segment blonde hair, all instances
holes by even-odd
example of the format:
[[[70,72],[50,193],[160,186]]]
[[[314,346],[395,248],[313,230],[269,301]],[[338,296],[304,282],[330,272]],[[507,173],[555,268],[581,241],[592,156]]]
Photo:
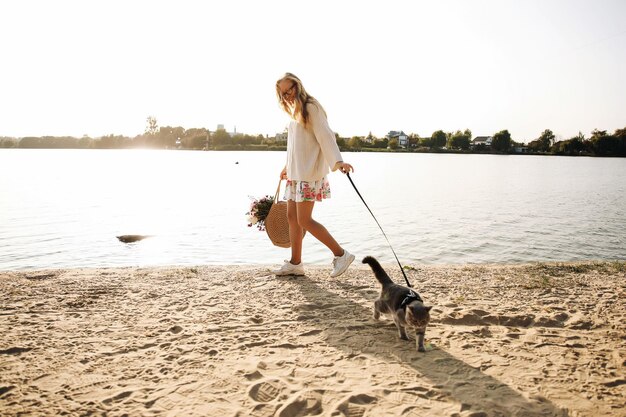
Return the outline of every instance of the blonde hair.
[[[280,107],[295,120],[302,123],[306,126],[309,120],[309,113],[307,109],[307,104],[316,104],[326,117],[326,114],[319,102],[312,96],[307,93],[300,79],[294,74],[288,72],[276,82],[276,92]],[[293,82],[296,90],[294,104],[290,105],[283,97],[279,85],[279,83],[285,80],[289,80]]]

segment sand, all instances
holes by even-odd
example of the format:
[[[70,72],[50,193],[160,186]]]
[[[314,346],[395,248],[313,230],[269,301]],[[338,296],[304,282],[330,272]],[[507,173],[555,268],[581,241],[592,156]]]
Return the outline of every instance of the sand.
[[[60,270],[0,273],[0,415],[145,416],[407,416],[626,416],[626,263],[531,264],[527,265],[418,266],[407,274],[427,303],[433,305],[432,322],[426,333],[427,353],[417,353],[414,340],[402,342],[390,320],[373,321],[371,308],[380,288],[368,267],[358,264],[337,280],[328,277],[329,267],[308,267],[306,277],[274,277],[267,266],[218,266]],[[398,266],[385,265],[396,281],[403,281]]]

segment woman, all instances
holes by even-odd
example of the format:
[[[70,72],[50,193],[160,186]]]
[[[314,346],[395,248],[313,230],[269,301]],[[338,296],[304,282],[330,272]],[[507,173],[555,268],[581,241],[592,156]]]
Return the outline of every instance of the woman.
[[[312,219],[314,204],[330,197],[330,189],[326,175],[330,168],[334,171],[339,170],[344,174],[353,171],[353,167],[343,161],[337,144],[335,135],[328,125],[326,114],[319,102],[307,93],[298,77],[289,72],[276,82],[276,91],[280,106],[293,118],[288,127],[287,162],[279,177],[287,180],[285,195],[287,202],[287,210],[291,248],[291,258],[279,269],[273,272],[277,275],[305,275],[301,257],[302,249],[303,230],[307,231],[331,250],[334,256],[331,277],[337,277],[346,271],[355,257],[341,247],[323,225]]]

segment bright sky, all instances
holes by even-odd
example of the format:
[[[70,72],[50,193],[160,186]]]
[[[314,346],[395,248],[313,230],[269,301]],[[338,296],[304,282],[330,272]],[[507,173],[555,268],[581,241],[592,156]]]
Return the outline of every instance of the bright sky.
[[[288,119],[275,102],[274,83],[286,71],[295,73],[326,109],[332,129],[343,136],[374,134],[382,137],[391,129],[427,136],[439,129],[446,131],[469,128],[476,135],[489,135],[508,128],[514,140],[528,142],[548,128],[564,140],[581,132],[588,136],[594,128],[612,131],[626,126],[626,0],[556,0],[324,1],[246,1],[21,0],[0,2],[0,136],[87,135],[95,137],[112,133],[133,136],[144,132],[148,115],[156,116],[159,126],[205,127],[214,130],[217,124],[248,134],[273,134],[282,131]]]

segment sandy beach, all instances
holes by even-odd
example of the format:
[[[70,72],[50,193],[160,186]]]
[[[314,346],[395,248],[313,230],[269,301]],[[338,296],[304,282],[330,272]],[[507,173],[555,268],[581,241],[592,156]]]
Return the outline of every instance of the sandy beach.
[[[367,266],[356,264],[339,279],[328,278],[329,267],[308,267],[305,277],[274,277],[267,266],[218,266],[57,270],[0,273],[0,416],[239,416],[277,417],[314,416],[625,416],[626,400],[626,264],[606,262],[529,264],[525,265],[413,266],[406,272],[417,290],[432,308],[432,321],[426,333],[427,353],[416,352],[415,341],[401,341],[390,319],[372,320],[372,305],[380,286]],[[397,265],[384,266],[398,284],[403,280]]]

